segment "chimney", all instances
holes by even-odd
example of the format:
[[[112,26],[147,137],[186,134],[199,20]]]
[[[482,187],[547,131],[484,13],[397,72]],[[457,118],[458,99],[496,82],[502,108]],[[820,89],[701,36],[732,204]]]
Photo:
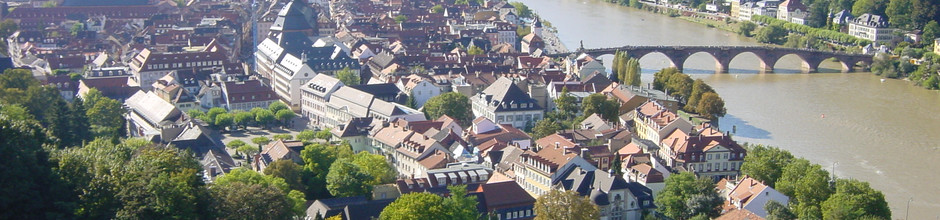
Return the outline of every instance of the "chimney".
[[[555,142],[555,149],[558,149],[560,146],[560,142]]]

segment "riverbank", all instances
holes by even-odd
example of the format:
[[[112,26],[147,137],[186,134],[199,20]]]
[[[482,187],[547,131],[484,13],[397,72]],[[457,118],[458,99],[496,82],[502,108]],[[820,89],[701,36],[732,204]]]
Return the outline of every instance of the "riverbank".
[[[927,137],[940,135],[940,115],[924,113],[924,109],[932,109],[940,105],[940,93],[910,86],[910,82],[898,80],[880,81],[881,77],[868,73],[860,74],[826,73],[801,74],[801,61],[795,56],[785,56],[775,64],[775,74],[760,74],[758,57],[748,53],[738,56],[731,62],[728,74],[713,74],[715,62],[712,57],[700,53],[691,55],[683,65],[694,79],[702,79],[720,93],[726,104],[727,115],[721,119],[721,130],[729,131],[736,130],[735,140],[740,142],[759,143],[785,148],[793,154],[830,168],[836,162],[834,174],[841,178],[854,178],[869,182],[874,189],[882,190],[894,214],[904,217],[910,197],[910,219],[934,219],[940,209],[940,198],[921,195],[940,194],[940,186],[922,183],[940,181],[940,176],[923,174],[933,172],[930,168],[939,167],[940,150]],[[528,5],[544,19],[552,21],[564,43],[576,47],[582,42],[586,48],[616,47],[626,45],[664,45],[747,46],[761,45],[752,39],[709,28],[703,25],[629,7],[613,7],[608,3],[597,0],[518,0]],[[653,72],[671,65],[662,54],[651,54],[639,60],[643,71],[643,82],[652,82]],[[823,69],[837,69],[841,66],[825,61]],[[609,63],[611,56],[603,56],[604,63]],[[890,151],[891,157],[883,156],[886,149]],[[918,166],[911,166],[911,161],[917,161]]]

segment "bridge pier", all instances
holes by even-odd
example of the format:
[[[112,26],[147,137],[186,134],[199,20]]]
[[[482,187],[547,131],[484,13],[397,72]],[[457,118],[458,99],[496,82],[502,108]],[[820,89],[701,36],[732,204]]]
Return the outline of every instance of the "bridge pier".
[[[760,69],[758,70],[762,73],[773,73],[774,71],[774,66],[777,61],[778,60],[774,59],[770,60],[761,58]]]
[[[716,58],[716,73],[729,73],[730,63],[733,57],[731,56],[725,56],[721,58]]]

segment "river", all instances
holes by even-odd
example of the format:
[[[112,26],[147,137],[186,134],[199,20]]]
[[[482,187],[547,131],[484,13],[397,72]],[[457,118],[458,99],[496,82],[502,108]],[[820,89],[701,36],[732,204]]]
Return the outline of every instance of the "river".
[[[738,127],[734,138],[740,142],[761,143],[780,147],[832,170],[841,178],[853,178],[869,182],[872,187],[883,192],[891,208],[894,219],[904,219],[910,198],[910,219],[940,219],[940,148],[935,138],[940,137],[940,113],[931,112],[940,110],[940,93],[913,86],[903,80],[888,80],[882,83],[881,78],[870,73],[839,73],[839,66],[833,62],[825,62],[820,68],[822,73],[800,74],[799,59],[792,55],[787,56],[775,65],[776,73],[761,74],[757,72],[758,64],[756,56],[749,54],[741,54],[733,60],[728,74],[714,74],[714,59],[704,54],[695,54],[686,61],[685,70],[694,78],[703,79],[717,91],[725,101],[728,114],[721,119],[722,130],[730,131],[732,126]],[[615,5],[596,0],[513,0],[524,3],[558,29],[558,36],[569,49],[576,50],[582,42],[585,48],[611,47],[626,45],[759,45],[755,41],[727,32],[667,16]],[[652,72],[670,65],[664,55],[652,54],[641,59],[644,82],[652,82]],[[604,60],[610,63],[610,57],[605,55]]]

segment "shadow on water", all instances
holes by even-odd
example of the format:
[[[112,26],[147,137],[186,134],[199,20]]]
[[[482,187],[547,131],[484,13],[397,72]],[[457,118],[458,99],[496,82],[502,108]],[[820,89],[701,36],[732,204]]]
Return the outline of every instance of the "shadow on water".
[[[726,131],[731,131],[736,136],[755,139],[771,139],[771,133],[767,131],[749,124],[748,122],[741,119],[731,114],[728,114],[720,119],[721,130]]]

